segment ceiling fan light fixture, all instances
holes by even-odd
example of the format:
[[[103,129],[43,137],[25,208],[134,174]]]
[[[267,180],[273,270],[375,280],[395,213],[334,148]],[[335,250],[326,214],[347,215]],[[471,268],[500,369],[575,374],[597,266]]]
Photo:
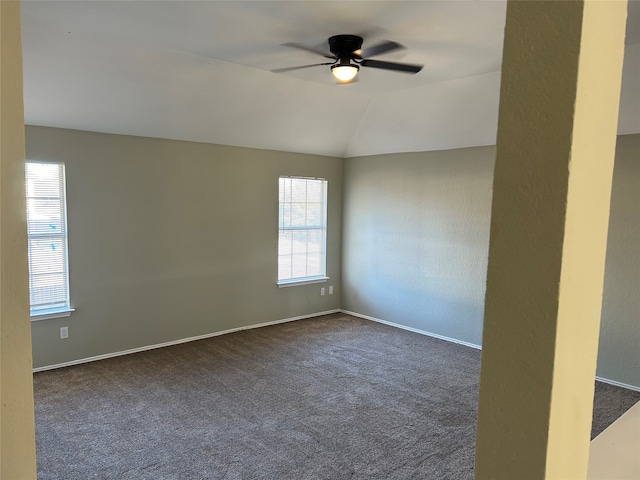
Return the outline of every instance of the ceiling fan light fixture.
[[[359,70],[359,66],[352,64],[338,64],[331,67],[331,71],[333,75],[338,81],[343,82],[348,82],[354,79],[357,74]]]
[[[333,60],[332,62],[327,62],[276,69],[271,72],[280,73],[312,67],[330,65],[333,76],[341,83],[350,83],[358,73],[360,66],[392,71],[415,74],[421,71],[423,65],[401,63],[377,60],[363,57],[370,57],[405,48],[398,43],[391,41],[386,41],[367,48],[362,48],[363,39],[359,36],[347,34],[333,35],[328,40],[330,54],[323,50],[301,44],[289,42],[284,45],[296,48],[320,55],[325,58]]]

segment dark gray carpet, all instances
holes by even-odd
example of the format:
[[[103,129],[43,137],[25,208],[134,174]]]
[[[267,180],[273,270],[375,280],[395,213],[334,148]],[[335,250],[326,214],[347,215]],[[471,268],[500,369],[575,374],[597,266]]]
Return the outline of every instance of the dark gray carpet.
[[[164,480],[219,479],[472,479],[480,351],[345,315],[331,315],[237,333],[93,363],[34,374],[38,476],[39,480],[142,479]],[[594,416],[594,434],[602,430],[640,398],[640,393],[597,383]]]

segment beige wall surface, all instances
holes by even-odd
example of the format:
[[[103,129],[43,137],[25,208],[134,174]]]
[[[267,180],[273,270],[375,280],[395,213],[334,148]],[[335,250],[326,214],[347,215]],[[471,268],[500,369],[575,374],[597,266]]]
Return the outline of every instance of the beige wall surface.
[[[24,135],[22,93],[22,63],[20,39],[20,17],[19,2],[0,1],[0,238],[0,478],[9,480],[36,479],[34,428],[34,412],[31,367],[31,342],[28,306],[29,302],[27,260],[24,173]]]
[[[488,249],[492,175],[495,147],[470,148],[431,152],[395,154],[345,159],[345,180],[343,240],[343,309],[477,345],[481,344],[483,308]]]
[[[343,287],[342,308],[361,314],[431,333],[479,345],[481,341],[488,248],[492,178],[495,147],[476,147],[464,149],[408,154],[394,154],[346,159],[344,172]],[[638,305],[640,286],[640,213],[640,134],[619,136],[613,183],[609,237],[597,375],[640,389],[640,309]]]
[[[342,160],[325,157],[27,126],[27,155],[30,160],[64,161],[67,169],[71,296],[76,312],[69,318],[32,322],[35,368],[243,326],[339,308],[476,345],[481,343],[494,147],[351,158],[344,161],[344,219],[341,256]],[[640,135],[619,136],[614,176],[598,367],[598,376],[640,388],[639,368],[640,321],[638,317],[640,209]],[[280,174],[324,176],[329,179],[329,273],[336,295],[320,297],[318,285],[277,289],[275,285],[277,230],[277,179]],[[70,339],[59,340],[59,326],[70,326]],[[340,256],[344,286],[340,297]]]
[[[27,160],[64,162],[66,166],[71,306],[77,310],[70,317],[32,322],[34,368],[262,323],[340,308],[340,254],[342,191],[342,160],[335,158],[205,144],[28,126],[26,130]],[[278,177],[282,175],[325,177],[328,181],[327,284],[277,288]],[[69,339],[60,340],[58,328],[69,325]],[[335,294],[320,296],[320,287],[333,285]]]
[[[619,136],[617,141],[613,180],[605,272],[597,376],[614,379],[622,383],[640,387],[640,134]]]
[[[496,160],[494,170],[492,213],[476,437],[475,478],[586,479],[591,424],[607,235],[622,65],[626,3],[583,0],[572,2],[508,2],[503,52]]]

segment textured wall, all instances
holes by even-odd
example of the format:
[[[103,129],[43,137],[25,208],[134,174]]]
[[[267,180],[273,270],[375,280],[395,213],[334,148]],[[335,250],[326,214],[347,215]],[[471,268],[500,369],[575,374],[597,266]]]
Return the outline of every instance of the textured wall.
[[[395,154],[345,159],[345,180],[343,240],[343,309],[477,345],[481,343],[483,304],[487,263],[492,174],[495,147],[471,148],[432,152]]]
[[[38,127],[26,127],[27,159],[66,162],[71,305],[77,309],[69,318],[32,322],[34,366],[38,367],[250,325],[326,311],[340,307],[340,237],[342,194],[342,160],[335,158],[147,138],[112,135]],[[277,257],[278,177],[282,175],[315,176],[328,178],[328,275],[336,293],[320,297],[320,285],[277,288]],[[59,326],[69,325],[69,339],[59,340]]]
[[[340,254],[339,241],[341,194],[340,161],[320,157],[34,127],[27,127],[27,151],[32,160],[65,160],[68,175],[72,303],[79,309],[69,318],[32,323],[35,367],[244,325],[243,314],[254,323],[339,308],[474,344],[481,344],[494,147],[351,158],[344,161],[343,299],[340,305]],[[237,246],[237,256],[225,257],[218,249],[234,244],[253,207],[263,229],[273,229],[278,215],[264,202],[242,197],[237,191],[219,190],[232,170],[236,178],[248,171],[253,182],[270,175],[277,180],[278,172],[302,175],[323,174],[330,179],[330,254],[328,267],[336,295],[320,297],[316,286],[275,289],[273,246],[277,239],[276,230]],[[640,342],[638,233],[639,229],[639,134],[619,137],[613,188],[598,372],[599,376],[640,387],[637,368]],[[189,239],[177,229],[196,224],[199,217],[219,219],[227,227],[224,235],[217,227],[209,240],[201,236],[196,245],[212,245],[203,262],[187,252]],[[226,194],[223,205],[236,202],[245,213],[241,219],[224,218],[224,208],[217,208],[212,200]],[[195,209],[188,218],[182,218],[178,193]],[[59,341],[59,326],[70,325],[70,339]],[[273,196],[278,181],[260,193]],[[149,232],[150,251],[143,245],[144,231]],[[231,160],[239,162],[236,169],[228,170]],[[104,239],[101,232],[114,230]],[[185,288],[171,291],[177,283]],[[153,262],[160,255],[166,262]]]
[[[487,260],[494,147],[478,147],[458,150],[352,158],[345,160],[345,178],[343,244],[343,309],[479,345],[481,340]],[[609,235],[597,375],[640,388],[640,295],[640,211],[640,134],[619,136],[613,181]]]
[[[36,475],[33,394],[31,368],[31,343],[28,304],[28,288],[24,177],[24,129],[22,95],[22,61],[20,39],[20,2],[0,1],[0,105],[0,328],[0,478],[9,480],[34,479]]]
[[[618,136],[614,170],[605,273],[597,375],[631,385],[640,387],[640,134]]]
[[[475,478],[586,479],[606,245],[624,42],[625,2],[526,2],[508,1],[504,42],[489,255],[476,438]]]

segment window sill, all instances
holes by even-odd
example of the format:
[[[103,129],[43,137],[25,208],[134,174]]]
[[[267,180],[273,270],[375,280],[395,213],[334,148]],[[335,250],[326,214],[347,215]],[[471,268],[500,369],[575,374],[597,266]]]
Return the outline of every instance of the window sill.
[[[72,308],[65,308],[65,309],[45,311],[40,313],[31,314],[31,321],[37,321],[51,319],[67,317],[71,315],[71,313],[76,310]]]
[[[303,285],[318,283],[323,283],[328,281],[330,277],[311,277],[313,278],[285,280],[278,281],[278,287],[281,288],[296,286]]]

